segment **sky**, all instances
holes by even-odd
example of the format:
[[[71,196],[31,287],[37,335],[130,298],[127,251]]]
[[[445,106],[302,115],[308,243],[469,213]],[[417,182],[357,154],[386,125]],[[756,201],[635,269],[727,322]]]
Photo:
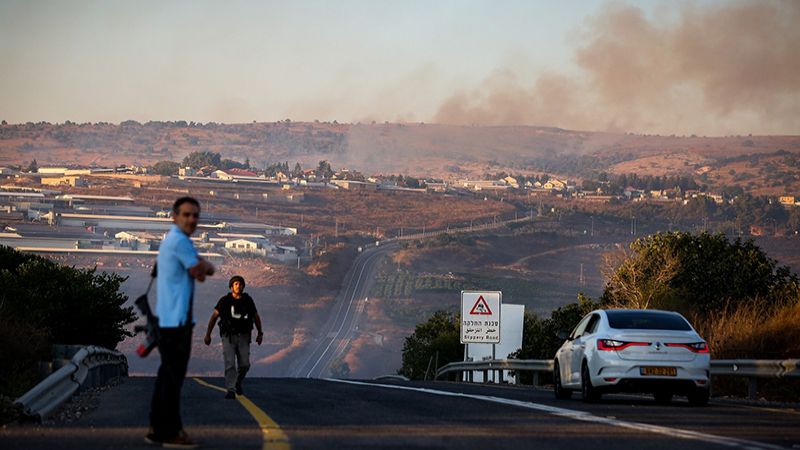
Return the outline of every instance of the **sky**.
[[[800,2],[772,0],[679,1],[645,0],[635,2],[587,0],[329,1],[15,1],[0,0],[0,118],[11,122],[107,122],[163,120],[238,123],[275,120],[361,122],[417,122],[471,125],[537,125],[589,130],[676,134],[800,134],[800,47]]]

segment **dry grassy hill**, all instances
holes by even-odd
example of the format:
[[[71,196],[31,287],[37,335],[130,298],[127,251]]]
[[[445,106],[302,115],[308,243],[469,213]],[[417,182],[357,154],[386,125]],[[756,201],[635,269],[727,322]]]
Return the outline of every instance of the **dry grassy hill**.
[[[326,159],[336,167],[349,167],[372,173],[399,173],[447,178],[476,177],[488,172],[538,173],[543,172],[579,178],[597,171],[659,175],[679,173],[695,173],[706,165],[713,171],[710,182],[752,182],[724,174],[748,172],[743,168],[727,167],[730,159],[744,155],[763,155],[783,151],[800,155],[800,136],[761,136],[691,137],[572,131],[553,128],[522,126],[479,127],[421,124],[356,124],[283,122],[242,124],[198,124],[181,122],[149,122],[145,124],[129,121],[121,124],[64,124],[32,123],[0,126],[0,165],[24,165],[35,159],[41,164],[109,165],[118,164],[151,164],[163,159],[178,161],[193,151],[212,151],[221,153],[223,157],[243,161],[248,157],[254,166],[283,161],[299,162],[305,167],[315,167],[319,160]]]

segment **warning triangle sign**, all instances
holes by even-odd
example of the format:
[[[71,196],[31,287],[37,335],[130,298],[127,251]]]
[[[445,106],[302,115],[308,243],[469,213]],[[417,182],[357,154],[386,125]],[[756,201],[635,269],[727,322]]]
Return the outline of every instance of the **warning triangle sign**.
[[[472,308],[470,312],[471,315],[492,315],[492,312],[487,303],[481,294],[476,302]]]

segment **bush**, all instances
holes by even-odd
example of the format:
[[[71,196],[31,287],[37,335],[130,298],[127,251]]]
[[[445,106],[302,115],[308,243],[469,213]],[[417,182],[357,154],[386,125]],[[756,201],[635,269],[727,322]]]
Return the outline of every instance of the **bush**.
[[[20,253],[8,247],[0,247],[0,300],[4,310],[4,316],[14,320],[24,320],[47,331],[52,342],[62,344],[97,345],[112,349],[127,336],[133,335],[125,329],[125,325],[133,322],[136,318],[132,307],[122,307],[128,297],[119,290],[120,286],[127,278],[115,274],[97,273],[96,269],[80,269],[59,265],[42,257]]]
[[[96,269],[79,269],[59,265],[42,257],[21,253],[9,247],[0,246],[0,316],[3,320],[0,331],[0,397],[16,398],[38,382],[38,362],[48,360],[52,344],[97,345],[112,349],[127,336],[133,335],[124,328],[136,319],[131,307],[122,307],[128,297],[119,291],[120,285],[126,278],[114,274],[96,273]],[[0,401],[0,409],[8,414],[9,408]]]
[[[441,310],[436,312],[425,322],[417,325],[413,334],[405,339],[402,352],[402,366],[397,374],[403,375],[411,379],[423,379],[426,374],[431,358],[435,359],[438,352],[438,363],[439,367],[452,362],[463,360],[464,347],[460,342],[460,316],[454,313]],[[436,367],[431,366],[431,370],[435,371]]]
[[[727,308],[754,302],[766,313],[794,302],[800,294],[800,282],[788,267],[778,265],[750,240],[744,241],[738,239],[731,242],[722,234],[672,232],[655,234],[632,242],[629,252],[616,259],[607,257],[604,272],[608,282],[601,299],[603,306],[670,309],[680,311],[687,315],[698,313],[710,316]]]
[[[770,312],[757,304],[752,303],[733,308],[727,308],[708,318],[698,318],[693,321],[698,331],[708,342],[714,359],[794,359],[800,356],[800,311],[800,303],[786,306]],[[763,379],[759,381],[758,397],[779,401],[796,401],[800,396],[800,380],[782,379]],[[743,397],[748,394],[748,380],[743,377],[715,377],[712,383],[715,395],[725,395]]]

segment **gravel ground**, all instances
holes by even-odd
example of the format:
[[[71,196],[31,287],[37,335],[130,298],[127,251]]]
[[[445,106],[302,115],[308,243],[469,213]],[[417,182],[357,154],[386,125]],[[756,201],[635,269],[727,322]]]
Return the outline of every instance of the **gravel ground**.
[[[125,377],[118,377],[111,380],[105,385],[97,387],[84,389],[74,396],[67,402],[60,407],[47,419],[42,422],[43,425],[54,425],[73,422],[78,420],[89,412],[95,409],[99,406],[101,394],[125,382]]]

